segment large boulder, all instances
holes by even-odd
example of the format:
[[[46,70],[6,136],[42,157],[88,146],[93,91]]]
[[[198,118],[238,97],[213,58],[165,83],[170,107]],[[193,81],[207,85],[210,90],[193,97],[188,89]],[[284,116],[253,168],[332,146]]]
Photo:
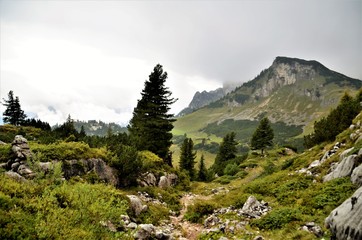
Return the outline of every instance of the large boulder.
[[[353,196],[342,203],[342,204],[332,211],[325,221],[326,227],[329,228],[332,234],[332,239],[342,240],[357,240],[362,239],[362,186],[353,194]]]
[[[157,180],[154,174],[150,172],[146,172],[146,173],[140,175],[138,179],[137,180],[138,185],[142,187],[152,186],[156,186],[157,184]]]
[[[142,201],[137,196],[133,195],[127,195],[127,196],[130,200],[131,209],[135,216],[137,216],[141,214],[142,212],[147,210],[147,205],[143,205]]]
[[[324,175],[323,181],[326,182],[337,178],[346,177],[351,175],[355,165],[358,158],[358,156],[354,154],[347,157],[344,157],[342,161],[338,163],[335,169],[331,172],[325,176]]]
[[[115,186],[119,183],[118,182],[117,176],[112,168],[105,163],[102,159],[97,159],[91,158],[93,159],[79,160],[69,160],[63,161],[62,168],[62,170],[66,179],[70,179],[71,177],[78,176],[82,176],[91,173],[95,173],[99,180],[109,183]]]
[[[353,170],[351,177],[351,181],[352,183],[357,185],[358,186],[362,186],[362,164],[360,165]]]

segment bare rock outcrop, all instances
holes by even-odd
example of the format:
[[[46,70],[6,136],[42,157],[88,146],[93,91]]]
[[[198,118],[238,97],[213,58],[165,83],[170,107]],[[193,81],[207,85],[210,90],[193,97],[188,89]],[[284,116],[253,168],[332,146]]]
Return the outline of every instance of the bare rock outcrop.
[[[325,176],[324,175],[323,181],[325,182],[338,178],[349,176],[351,175],[356,163],[356,161],[358,157],[358,155],[354,154],[347,157],[344,157],[342,161],[338,163],[334,170]]]
[[[354,185],[355,184],[360,187],[362,186],[362,164],[360,165],[353,170],[351,177],[351,181]]]
[[[329,216],[325,220],[325,224],[327,228],[329,228],[332,234],[332,239],[342,240],[358,240],[362,238],[362,186],[353,194],[354,195],[346,200],[339,206],[331,212]]]
[[[75,176],[82,176],[91,173],[95,173],[99,180],[109,183],[115,186],[118,182],[117,176],[112,168],[105,163],[102,159],[98,159],[92,158],[93,159],[73,160],[67,160],[63,161],[62,168],[64,175],[65,179],[69,179]]]

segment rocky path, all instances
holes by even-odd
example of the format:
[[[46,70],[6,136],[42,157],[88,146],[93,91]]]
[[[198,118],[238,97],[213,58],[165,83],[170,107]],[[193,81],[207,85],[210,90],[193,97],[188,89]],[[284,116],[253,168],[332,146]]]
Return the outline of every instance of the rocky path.
[[[187,212],[188,206],[193,205],[193,203],[197,200],[207,200],[211,197],[198,195],[190,194],[185,194],[181,199],[180,201],[182,205],[182,208],[180,212],[180,215],[176,217],[170,217],[171,221],[171,222],[175,227],[181,231],[180,235],[182,235],[185,239],[192,240],[197,239],[197,237],[204,229],[203,225],[201,224],[192,223],[188,221],[187,222],[184,218],[185,213]]]

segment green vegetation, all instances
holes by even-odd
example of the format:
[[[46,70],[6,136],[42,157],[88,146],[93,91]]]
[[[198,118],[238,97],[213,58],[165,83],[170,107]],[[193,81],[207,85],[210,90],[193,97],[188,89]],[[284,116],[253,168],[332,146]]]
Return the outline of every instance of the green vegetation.
[[[88,144],[81,142],[65,142],[61,141],[61,142],[54,143],[47,145],[40,144],[32,142],[30,144],[31,149],[33,153],[37,156],[37,160],[44,162],[55,160],[78,160],[83,159],[98,158],[106,160],[109,158],[106,148],[90,148]]]
[[[114,239],[122,237],[122,232],[115,233],[102,226],[101,222],[105,222],[110,221],[116,228],[120,227],[119,216],[127,213],[128,203],[125,197],[121,192],[103,184],[95,184],[64,182],[57,184],[50,182],[43,181],[23,183],[18,182],[0,174],[0,236],[4,239],[99,239]]]
[[[218,123],[211,123],[201,130],[209,134],[214,134],[219,137],[225,136],[225,133],[233,131],[236,133],[236,139],[243,143],[248,143],[252,136],[260,121],[242,120],[238,120],[228,119]],[[289,144],[287,143],[292,141],[290,140],[286,140],[292,138],[304,132],[302,126],[288,125],[282,122],[277,122],[275,123],[271,123],[271,127],[275,134],[275,143],[281,145]]]

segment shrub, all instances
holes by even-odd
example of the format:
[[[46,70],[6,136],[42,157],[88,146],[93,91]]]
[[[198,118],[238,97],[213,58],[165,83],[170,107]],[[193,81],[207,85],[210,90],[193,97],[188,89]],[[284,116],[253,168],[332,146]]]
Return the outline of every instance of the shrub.
[[[208,202],[204,201],[196,201],[194,204],[194,205],[189,206],[185,215],[185,219],[186,219],[191,222],[196,223],[201,223],[203,219],[204,216],[212,213],[217,208],[216,204],[213,203],[209,201]]]
[[[224,170],[224,175],[234,176],[239,170],[239,168],[237,164],[235,163],[230,163],[228,164],[227,164]]]
[[[13,154],[12,150],[11,149],[11,145],[9,144],[5,145],[0,145],[0,163],[2,162],[6,162],[12,158]]]
[[[350,197],[355,190],[356,187],[352,184],[349,178],[338,178],[340,179],[335,179],[328,182],[322,185],[320,189],[316,189],[316,193],[313,197],[305,198],[305,204],[306,206],[318,209],[323,209],[326,214],[327,214],[349,197]]]
[[[78,183],[72,184],[68,182],[64,182],[58,185],[50,185],[46,182],[31,182],[21,183],[2,175],[0,177],[0,235],[2,239],[108,239],[116,239],[118,233],[113,233],[99,223],[102,221],[110,221],[117,227],[121,227],[119,224],[119,216],[126,213],[128,206],[127,198],[119,191],[109,186],[101,184],[92,185],[85,183]]]
[[[34,143],[30,146],[33,153],[38,154],[36,153],[41,153],[41,157],[39,161],[43,162],[55,160],[78,160],[83,159],[96,158],[107,159],[107,152],[105,148],[90,148],[88,144],[80,142],[59,142],[51,144],[47,145],[37,144]]]
[[[303,217],[300,210],[294,208],[287,207],[283,208],[277,209],[271,211],[271,212],[264,216],[260,219],[254,220],[251,224],[252,226],[256,226],[260,229],[271,230],[275,229],[279,229],[290,223],[294,221],[302,221]]]

